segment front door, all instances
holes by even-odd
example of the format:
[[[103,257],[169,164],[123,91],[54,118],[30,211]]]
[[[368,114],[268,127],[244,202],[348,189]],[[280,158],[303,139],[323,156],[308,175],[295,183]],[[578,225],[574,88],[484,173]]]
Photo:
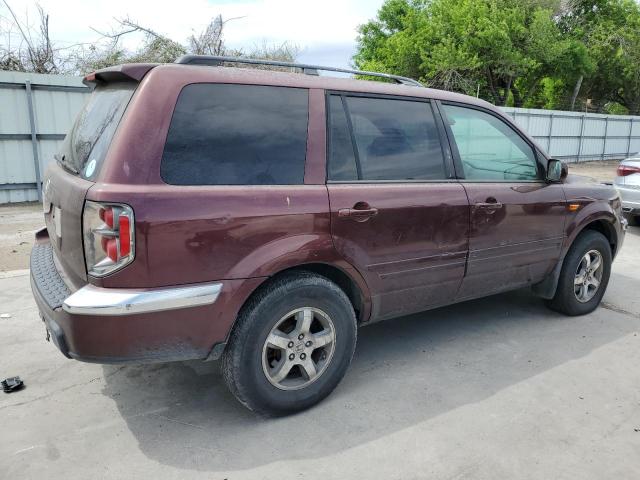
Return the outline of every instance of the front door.
[[[444,131],[428,101],[332,94],[328,100],[329,120],[328,186],[331,210],[331,227],[335,248],[365,277],[372,295],[373,310],[372,318],[376,320],[407,314],[452,301],[464,275],[469,225],[468,201],[463,186],[453,178],[452,166],[445,161],[451,154],[440,142],[440,134]]]
[[[454,154],[470,204],[470,233],[467,271],[457,298],[461,300],[500,292],[538,282],[553,269],[561,253],[566,212],[565,198],[562,185],[545,182],[545,165],[540,164],[534,147],[503,119],[491,112],[455,104],[444,104],[443,109],[448,131],[454,141]]]

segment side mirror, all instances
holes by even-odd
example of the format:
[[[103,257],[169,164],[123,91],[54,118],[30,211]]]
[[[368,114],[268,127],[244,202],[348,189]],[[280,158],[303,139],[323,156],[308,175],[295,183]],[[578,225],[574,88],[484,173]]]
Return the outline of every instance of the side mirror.
[[[555,159],[549,159],[547,167],[547,180],[551,182],[561,182],[567,177],[568,173],[568,168],[566,164],[559,160]]]

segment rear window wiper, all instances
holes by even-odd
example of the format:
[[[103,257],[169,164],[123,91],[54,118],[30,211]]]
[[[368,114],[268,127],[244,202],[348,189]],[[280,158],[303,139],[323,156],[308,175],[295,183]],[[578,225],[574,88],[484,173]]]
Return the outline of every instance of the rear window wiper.
[[[65,162],[65,155],[61,155],[57,153],[54,153],[54,158],[57,162],[60,165],[67,170],[77,175],[79,175],[80,172],[76,169],[70,165]]]

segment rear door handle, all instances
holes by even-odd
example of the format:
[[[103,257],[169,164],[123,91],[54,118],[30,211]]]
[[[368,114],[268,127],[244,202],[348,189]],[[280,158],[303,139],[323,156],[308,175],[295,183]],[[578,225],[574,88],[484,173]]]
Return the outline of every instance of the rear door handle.
[[[491,212],[493,212],[502,208],[503,204],[499,202],[479,202],[474,205],[475,208],[479,210],[483,210]]]
[[[356,221],[362,222],[367,220],[377,215],[378,213],[378,209],[373,207],[360,209],[352,208],[344,208],[338,210],[338,217],[344,219],[352,219]]]

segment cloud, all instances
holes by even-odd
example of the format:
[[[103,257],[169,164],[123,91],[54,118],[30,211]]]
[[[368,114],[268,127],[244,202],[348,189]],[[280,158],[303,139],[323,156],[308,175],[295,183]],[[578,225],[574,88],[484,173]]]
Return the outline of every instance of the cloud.
[[[227,24],[225,30],[226,43],[231,47],[248,49],[264,41],[276,43],[287,41],[295,44],[304,50],[300,60],[315,63],[325,63],[329,61],[336,66],[347,66],[353,53],[358,26],[374,16],[383,0],[349,0],[258,0],[217,2],[204,0],[181,0],[177,2],[160,2],[156,0],[114,0],[89,2],[85,0],[39,0],[40,5],[50,14],[51,37],[61,45],[96,41],[99,37],[90,27],[107,32],[115,25],[114,18],[128,17],[178,41],[184,41],[193,32],[202,30],[211,18],[222,13],[223,18],[242,17]],[[11,3],[18,16],[24,17],[25,7]],[[124,45],[133,49],[140,38],[129,38]],[[30,19],[35,19],[35,3],[28,8]]]

